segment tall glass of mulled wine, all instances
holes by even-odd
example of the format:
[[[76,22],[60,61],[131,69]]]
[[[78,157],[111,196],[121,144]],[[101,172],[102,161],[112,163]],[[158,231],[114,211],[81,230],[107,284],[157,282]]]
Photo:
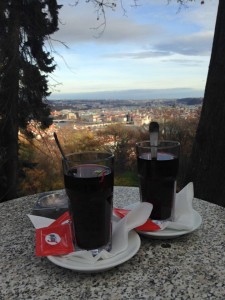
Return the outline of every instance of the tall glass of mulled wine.
[[[171,219],[173,210],[174,200],[176,192],[176,181],[179,165],[179,154],[180,146],[179,142],[173,141],[159,141],[157,146],[152,146],[149,141],[143,141],[136,144],[137,164],[138,170],[139,184],[140,198],[142,202],[148,202],[154,205],[150,218],[156,220],[162,220]]]
[[[74,153],[66,155],[66,159],[63,159],[64,182],[67,195],[69,199],[69,208],[72,216],[74,228],[74,240],[76,249],[87,250],[91,250],[92,254],[96,255],[104,249],[110,252],[111,248],[112,228],[111,222],[113,203],[114,169],[114,157],[111,153],[101,152],[82,152],[80,153]]]

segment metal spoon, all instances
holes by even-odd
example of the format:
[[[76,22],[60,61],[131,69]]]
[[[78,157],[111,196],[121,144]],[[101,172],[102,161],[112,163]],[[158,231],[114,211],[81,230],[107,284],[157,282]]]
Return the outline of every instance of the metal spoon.
[[[152,159],[157,159],[157,150],[158,142],[159,128],[159,124],[156,122],[151,122],[149,125],[150,140],[151,150],[151,155]]]

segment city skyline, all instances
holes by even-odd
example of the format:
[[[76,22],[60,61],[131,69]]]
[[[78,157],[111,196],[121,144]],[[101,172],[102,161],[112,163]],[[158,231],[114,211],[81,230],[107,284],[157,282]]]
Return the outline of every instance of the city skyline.
[[[211,51],[218,4],[218,0],[207,1],[201,6],[201,1],[191,2],[180,9],[175,0],[168,4],[166,0],[153,1],[149,0],[140,0],[137,7],[131,7],[132,1],[124,1],[126,13],[120,8],[115,12],[107,10],[105,31],[98,38],[97,35],[102,31],[95,29],[99,24],[93,7],[89,4],[81,1],[77,6],[70,6],[68,0],[58,2],[64,5],[59,14],[60,24],[60,30],[53,36],[54,57],[58,66],[55,72],[51,75],[50,84],[56,84],[50,99],[133,99],[164,98],[203,97]],[[64,47],[62,43],[66,44],[69,48]]]

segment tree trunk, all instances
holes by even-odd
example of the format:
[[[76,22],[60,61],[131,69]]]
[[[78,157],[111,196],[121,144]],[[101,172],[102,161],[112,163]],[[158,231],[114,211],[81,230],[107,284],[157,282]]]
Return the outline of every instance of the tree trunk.
[[[19,79],[19,65],[20,61],[19,42],[20,35],[19,18],[17,7],[18,3],[13,1],[11,5],[10,13],[11,20],[13,20],[9,26],[8,37],[8,61],[6,70],[7,72],[4,76],[4,85],[6,90],[4,102],[5,102],[6,112],[4,116],[2,122],[1,135],[1,147],[5,149],[5,162],[3,166],[3,173],[6,181],[0,202],[15,198],[17,195],[17,184],[18,162],[18,101]]]
[[[189,179],[194,181],[195,197],[203,199],[210,202],[225,206],[225,0],[220,0],[219,4],[214,37],[211,57],[209,67],[202,110],[198,127],[192,151],[191,159],[192,163],[190,171],[190,175]]]

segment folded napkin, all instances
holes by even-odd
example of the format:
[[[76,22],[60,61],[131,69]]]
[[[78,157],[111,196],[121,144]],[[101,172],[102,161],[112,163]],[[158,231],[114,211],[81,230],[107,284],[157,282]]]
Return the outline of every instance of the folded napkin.
[[[172,221],[168,221],[166,227],[167,228],[179,230],[191,230],[193,227],[194,223],[193,212],[192,203],[194,196],[194,192],[193,183],[191,182],[185,186],[180,192],[176,194],[173,211],[172,217]]]
[[[153,205],[148,203],[144,202],[140,203],[133,209],[123,218],[117,222],[113,222],[112,231],[112,248],[110,252],[104,250],[94,257],[90,251],[85,250],[72,252],[68,254],[63,256],[64,259],[80,261],[80,262],[89,264],[92,263],[92,264],[101,259],[106,259],[117,255],[122,252],[126,250],[128,246],[128,235],[131,230],[145,223],[149,217],[152,210]],[[28,216],[36,229],[39,228],[51,225],[55,220],[53,220],[46,218],[32,215],[28,215]]]

